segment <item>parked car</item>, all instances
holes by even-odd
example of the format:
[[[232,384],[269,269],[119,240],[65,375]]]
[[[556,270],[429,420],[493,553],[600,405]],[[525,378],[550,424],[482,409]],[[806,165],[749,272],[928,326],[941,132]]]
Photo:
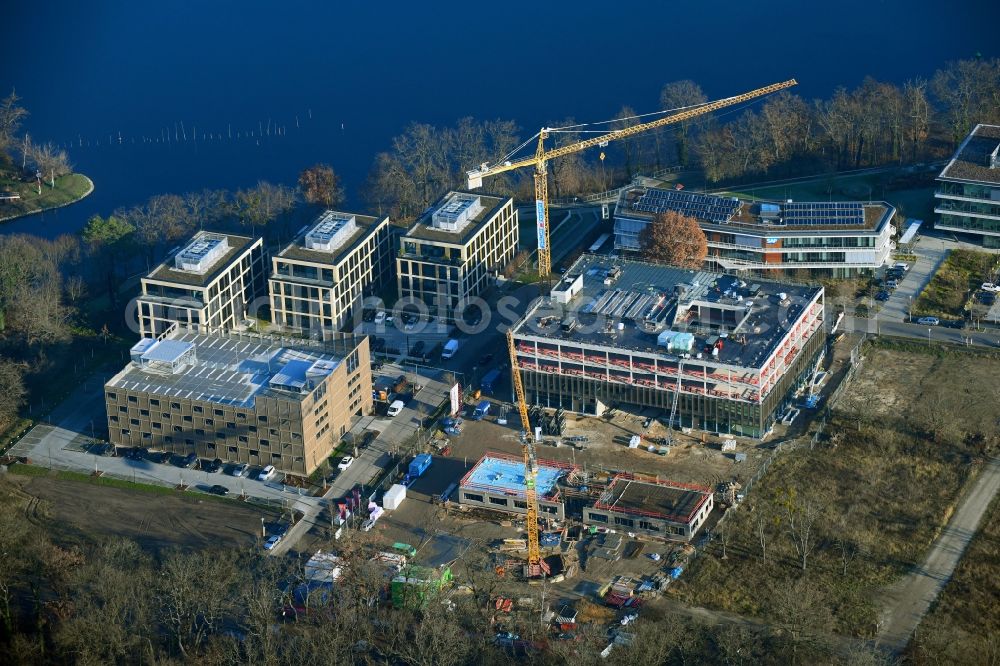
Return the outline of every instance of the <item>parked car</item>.
[[[191,453],[184,457],[181,461],[181,466],[185,468],[195,468],[198,462],[198,458],[195,453]]]
[[[937,317],[922,317],[917,320],[917,323],[921,325],[932,326],[937,326],[940,322]]]
[[[277,472],[276,468],[272,465],[266,465],[261,471],[258,475],[258,480],[263,481],[268,481],[272,479],[276,476]]]
[[[141,457],[154,463],[163,464],[170,458],[170,453],[161,451],[153,452],[148,451],[148,449],[142,449],[143,452]]]
[[[995,284],[990,282],[986,282],[981,285],[981,291],[992,292],[1000,292],[1000,285]]]
[[[890,300],[890,292],[883,290],[877,293],[875,297],[876,300],[884,302]]]
[[[265,541],[264,545],[264,549],[269,551],[276,547],[282,540],[283,536],[279,534],[275,534],[270,537]]]
[[[227,487],[220,485],[214,485],[209,488],[209,492],[216,495],[223,496],[228,495],[230,491]]]
[[[449,426],[444,429],[444,431],[447,435],[454,436],[461,436],[461,429],[456,426]]]
[[[248,463],[239,463],[234,466],[231,472],[231,475],[238,478],[247,476],[249,473],[250,467]]]
[[[396,400],[392,402],[387,411],[387,415],[390,417],[394,417],[398,415],[406,405],[402,400]]]
[[[221,469],[224,463],[221,459],[216,458],[216,459],[209,461],[203,460],[200,464],[201,469],[207,473],[218,473]]]
[[[885,283],[885,287],[888,289],[894,289],[898,287],[898,281],[894,279],[888,279]]]
[[[893,265],[893,269],[897,269],[905,272],[909,270],[909,266],[907,263],[903,262],[898,262]]]
[[[648,429],[651,425],[653,421],[653,417],[648,417],[644,420],[642,425],[643,429]]]
[[[425,341],[417,341],[411,348],[410,352],[412,356],[417,356],[422,354],[425,348]]]
[[[344,456],[337,465],[337,470],[343,471],[347,469],[352,465],[355,460],[353,456]]]
[[[987,291],[983,291],[978,293],[977,297],[980,302],[986,305],[991,305],[995,303],[997,297],[996,293]]]

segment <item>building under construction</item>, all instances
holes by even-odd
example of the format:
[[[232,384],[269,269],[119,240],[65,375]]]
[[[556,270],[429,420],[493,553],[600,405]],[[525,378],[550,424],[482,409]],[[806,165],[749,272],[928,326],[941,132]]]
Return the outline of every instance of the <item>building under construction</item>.
[[[610,406],[633,410],[658,409],[662,418],[673,426],[762,438],[796,389],[809,379],[823,348],[824,288],[740,277],[584,254],[552,290],[549,299],[537,302],[512,329],[528,404],[580,413],[601,414]]]
[[[524,458],[491,451],[479,460],[461,481],[458,496],[460,504],[485,508],[512,513],[527,513]],[[557,461],[539,460],[536,477],[536,490],[540,514],[561,522],[565,517],[565,505],[559,489],[559,480],[577,469],[573,465]]]
[[[629,474],[622,474],[615,477],[608,485],[594,505],[583,509],[583,522],[587,525],[592,525],[671,540],[689,541],[705,521],[713,509],[713,494],[709,488],[694,485],[648,479],[641,479]]]

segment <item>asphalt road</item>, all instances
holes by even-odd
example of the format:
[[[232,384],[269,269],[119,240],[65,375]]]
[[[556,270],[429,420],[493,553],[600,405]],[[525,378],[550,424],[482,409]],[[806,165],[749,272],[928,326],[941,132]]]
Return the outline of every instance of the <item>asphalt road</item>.
[[[896,584],[886,595],[886,607],[881,616],[879,641],[886,649],[899,653],[906,647],[918,625],[953,574],[956,567],[976,533],[982,518],[1000,488],[1000,459],[990,459],[927,554],[922,564]]]

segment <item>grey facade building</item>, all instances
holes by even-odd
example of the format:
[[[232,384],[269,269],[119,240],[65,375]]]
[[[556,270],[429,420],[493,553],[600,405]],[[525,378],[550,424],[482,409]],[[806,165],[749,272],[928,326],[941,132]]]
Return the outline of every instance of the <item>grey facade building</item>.
[[[461,505],[478,507],[508,513],[527,514],[524,458],[496,452],[487,452],[460,481],[458,492],[458,501]],[[564,521],[566,511],[559,487],[559,481],[576,468],[572,465],[556,461],[538,460],[536,475],[536,495],[540,515],[555,520]]]
[[[520,370],[529,404],[581,413],[600,414],[609,406],[638,410],[656,408],[673,426],[762,438],[792,397],[792,392],[810,379],[824,345],[824,288],[732,276],[585,254],[569,269],[545,301],[538,301],[513,328]]]
[[[954,156],[937,178],[935,213],[939,216],[935,228],[979,236],[985,247],[994,248],[1000,247],[1000,126],[979,124],[960,145]]]
[[[201,231],[141,281],[141,294],[136,300],[140,336],[156,337],[176,323],[203,331],[225,331],[239,328],[255,298],[264,293],[266,266],[263,239]]]
[[[281,329],[323,337],[341,329],[360,313],[363,298],[377,296],[388,282],[391,268],[391,245],[389,221],[387,217],[380,218],[327,210],[299,233],[296,239],[271,258],[272,270],[268,283],[273,323]]]
[[[367,338],[341,335],[324,342],[282,339],[251,334],[209,334],[175,325],[158,338],[142,338],[131,350],[131,362],[104,384],[110,443],[119,446],[143,447],[184,455],[194,453],[203,458],[258,465],[272,465],[282,472],[302,476],[310,475],[325,459],[350,427],[353,418],[372,411],[370,363]]]
[[[496,274],[514,258],[518,243],[518,217],[512,198],[465,192],[448,192],[400,237],[400,249],[396,261],[399,299],[404,302],[418,302],[424,304],[431,314],[450,320],[467,305],[469,300],[483,292],[492,282]]]

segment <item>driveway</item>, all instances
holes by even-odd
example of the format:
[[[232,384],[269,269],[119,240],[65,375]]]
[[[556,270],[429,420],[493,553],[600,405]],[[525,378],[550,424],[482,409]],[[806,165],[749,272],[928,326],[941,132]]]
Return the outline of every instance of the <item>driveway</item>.
[[[927,554],[922,564],[890,589],[885,597],[886,605],[881,617],[879,641],[887,649],[898,654],[906,647],[918,625],[953,574],[955,569],[977,530],[982,518],[1000,488],[1000,460],[992,457],[986,465]]]

